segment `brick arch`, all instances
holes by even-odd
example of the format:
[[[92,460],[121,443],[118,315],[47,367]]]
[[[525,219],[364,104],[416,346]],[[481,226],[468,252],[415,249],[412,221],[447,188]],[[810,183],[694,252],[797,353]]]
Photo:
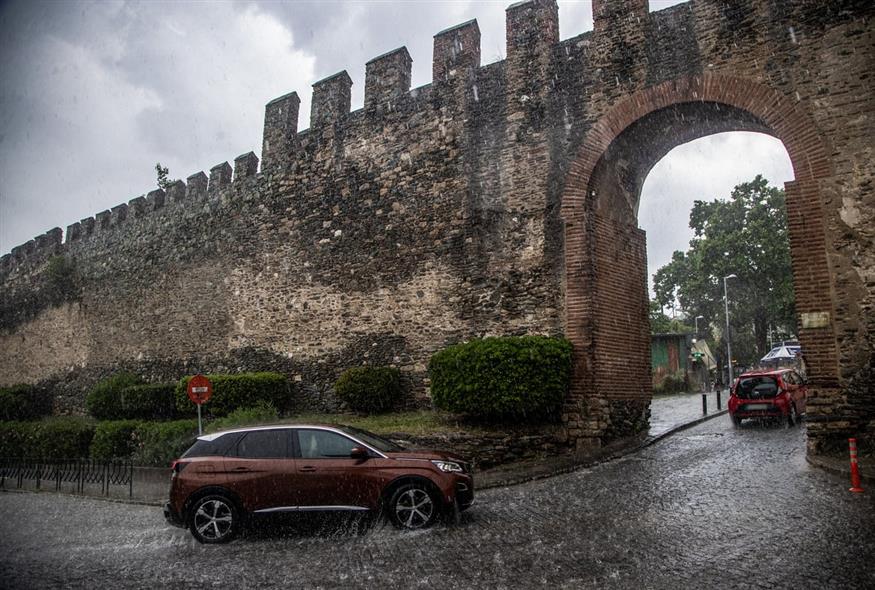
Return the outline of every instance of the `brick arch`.
[[[834,317],[832,286],[827,258],[820,181],[832,176],[831,150],[808,115],[781,93],[749,79],[709,73],[677,79],[638,91],[613,107],[590,128],[577,155],[568,170],[560,209],[565,226],[565,330],[575,347],[574,378],[566,410],[566,420],[569,431],[599,444],[617,436],[604,432],[613,422],[608,414],[617,411],[613,399],[634,407],[633,400],[649,400],[649,331],[640,337],[641,344],[629,354],[636,358],[613,370],[647,371],[647,384],[634,385],[628,395],[606,386],[611,381],[595,376],[611,358],[602,351],[611,345],[604,329],[601,334],[595,318],[613,303],[604,294],[616,293],[621,280],[600,294],[605,278],[613,271],[597,264],[606,231],[602,220],[591,211],[591,184],[599,162],[615,141],[635,123],[660,110],[686,103],[705,102],[723,104],[748,113],[763,123],[768,132],[783,141],[794,170],[795,180],[785,184],[797,313],[828,311]],[[838,355],[834,329],[831,324],[799,332],[814,385],[832,389],[838,385]],[[616,236],[625,244],[616,247],[616,256],[625,248],[636,249],[642,257],[644,248],[644,232]],[[645,325],[639,316],[646,313],[646,280],[639,305],[625,304],[624,312],[635,325]],[[611,321],[616,324],[625,320],[615,312]],[[636,292],[641,286],[632,281],[630,286]],[[636,420],[636,415],[621,420]],[[676,145],[686,142],[679,137]]]
[[[655,111],[680,103],[699,101],[723,103],[751,113],[760,118],[784,144],[790,157],[797,182],[832,176],[832,164],[828,157],[829,149],[810,117],[780,93],[753,80],[718,74],[705,74],[672,80],[637,92],[615,106],[591,127],[581,148],[569,169],[568,179],[562,201],[562,217],[567,220],[582,213],[587,182],[602,155],[619,135],[636,121]]]

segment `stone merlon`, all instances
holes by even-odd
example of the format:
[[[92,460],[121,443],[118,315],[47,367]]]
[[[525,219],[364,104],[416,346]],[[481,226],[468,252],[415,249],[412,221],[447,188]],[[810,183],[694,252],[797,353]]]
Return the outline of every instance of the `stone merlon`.
[[[234,182],[241,181],[245,178],[255,176],[257,173],[259,160],[255,154],[251,151],[235,158],[234,171]]]
[[[128,203],[128,207],[131,217],[137,217],[141,216],[146,213],[146,199],[143,195],[130,200]]]
[[[508,60],[512,61],[527,58],[533,54],[539,54],[547,51],[559,41],[558,5],[555,0],[530,0],[517,3],[507,8],[506,13],[506,39]]]
[[[186,197],[188,199],[196,199],[204,196],[207,194],[208,182],[208,178],[204,172],[202,171],[192,175],[187,178]]]
[[[232,169],[229,163],[227,161],[213,166],[210,170],[208,192],[211,196],[216,194],[222,189],[230,184],[232,180]]]
[[[146,209],[150,212],[163,208],[165,203],[166,195],[165,191],[161,189],[156,189],[149,192],[146,196]]]
[[[644,22],[649,13],[649,5],[648,0],[592,0],[592,5],[594,25],[594,30],[599,33],[621,25],[625,21]]]
[[[266,171],[271,169],[288,159],[294,150],[295,140],[297,132],[300,100],[296,92],[292,92],[268,102],[265,108],[262,154],[262,170]]]
[[[434,37],[433,62],[433,81],[437,82],[457,78],[463,74],[468,77],[480,66],[481,58],[481,34],[477,21],[474,19],[439,32]]]
[[[366,65],[366,75],[364,97],[364,105],[366,110],[384,106],[410,90],[412,60],[405,46],[401,47],[368,61]]]
[[[66,243],[69,243],[73,241],[77,240],[81,237],[82,233],[82,229],[81,222],[77,222],[67,226],[66,235]]]
[[[167,199],[172,202],[175,202],[184,200],[186,195],[186,184],[181,180],[177,180],[168,187],[166,194]]]
[[[311,128],[329,125],[337,122],[350,113],[352,80],[345,70],[314,83],[311,108]]]
[[[127,204],[121,204],[111,208],[112,224],[115,226],[125,221],[127,217],[128,209]]]

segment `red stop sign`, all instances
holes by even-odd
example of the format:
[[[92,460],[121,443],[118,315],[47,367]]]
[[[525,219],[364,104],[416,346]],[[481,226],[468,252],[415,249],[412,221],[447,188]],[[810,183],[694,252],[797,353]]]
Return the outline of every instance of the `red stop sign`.
[[[188,384],[187,391],[188,396],[192,402],[199,405],[204,403],[209,400],[212,394],[212,386],[208,378],[200,374],[191,378]]]

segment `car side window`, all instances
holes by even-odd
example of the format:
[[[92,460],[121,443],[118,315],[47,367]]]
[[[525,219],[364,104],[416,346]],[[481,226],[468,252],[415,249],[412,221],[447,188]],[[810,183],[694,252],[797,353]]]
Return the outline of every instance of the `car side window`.
[[[351,439],[331,431],[319,430],[299,429],[298,434],[298,439],[301,457],[309,459],[330,458],[349,458],[351,449],[359,445]]]
[[[288,432],[287,428],[278,430],[259,430],[246,433],[236,446],[236,452],[232,451],[231,455],[242,458],[284,458],[291,457]]]

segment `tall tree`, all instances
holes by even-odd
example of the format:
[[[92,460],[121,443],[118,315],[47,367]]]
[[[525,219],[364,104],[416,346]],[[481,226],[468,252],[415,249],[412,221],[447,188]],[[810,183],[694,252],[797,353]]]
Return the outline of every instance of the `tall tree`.
[[[767,181],[759,174],[754,180],[735,186],[729,200],[696,201],[691,211],[689,224],[694,233],[688,252],[674,252],[671,262],[659,269],[654,276],[655,300],[663,307],[680,307],[690,316],[703,315],[708,325],[721,326],[724,320],[723,277],[733,274],[739,276],[729,282],[730,315],[733,347],[739,346],[732,355],[751,363],[767,352],[770,325],[787,336],[795,332],[795,311],[784,196],[784,190],[769,186]]]

